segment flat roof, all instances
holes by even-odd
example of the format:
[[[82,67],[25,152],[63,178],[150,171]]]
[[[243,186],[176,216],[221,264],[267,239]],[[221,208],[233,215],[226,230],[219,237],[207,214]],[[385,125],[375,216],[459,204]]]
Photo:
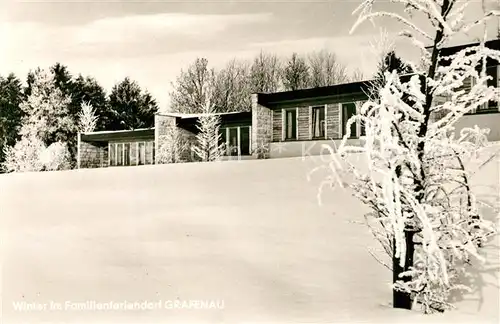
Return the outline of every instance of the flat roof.
[[[81,133],[81,140],[85,142],[102,142],[118,140],[135,139],[145,139],[154,138],[154,127],[150,128],[145,128],[130,130],[125,130],[103,131]]]
[[[480,45],[480,42],[471,42],[473,43],[461,44],[442,48],[441,50],[441,54],[442,56],[446,56],[451,55],[457,52],[466,48]],[[498,38],[496,39],[492,39],[485,42],[486,47],[491,49],[495,49],[499,50],[500,48],[500,39]],[[433,46],[427,46],[426,49],[430,49],[429,50],[433,48]]]
[[[349,83],[344,83],[331,86],[311,88],[305,89],[288,91],[271,93],[259,93],[258,96],[260,104],[266,105],[290,101],[295,101],[311,99],[316,99],[334,96],[357,93],[363,93],[363,91],[369,89],[370,81],[368,80]]]
[[[312,88],[297,90],[272,93],[259,93],[258,96],[259,104],[265,105],[270,105],[288,102],[303,101],[308,100],[325,99],[333,97],[346,96],[360,94],[365,94],[376,80],[374,79],[338,84],[330,86]],[[402,80],[409,80],[415,73],[400,76]]]
[[[174,117],[182,119],[195,118],[197,118],[205,116],[217,116],[234,115],[243,114],[247,112],[232,112],[212,113],[197,113],[191,114],[183,113],[167,112],[163,112],[161,113],[157,113],[157,115]]]

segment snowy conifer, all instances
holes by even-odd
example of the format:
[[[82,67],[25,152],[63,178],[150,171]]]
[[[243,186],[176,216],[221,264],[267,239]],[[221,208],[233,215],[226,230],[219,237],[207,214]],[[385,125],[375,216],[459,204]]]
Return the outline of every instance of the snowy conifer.
[[[79,125],[79,131],[85,133],[94,131],[96,127],[98,121],[98,117],[96,116],[95,111],[90,103],[86,102],[82,102],[81,106],[81,110],[78,115]]]
[[[346,128],[350,129],[351,123],[364,122],[366,133],[359,146],[350,145],[347,134],[327,167],[331,174],[325,183],[350,187],[355,195],[372,210],[366,217],[373,224],[378,225],[374,234],[393,259],[392,270],[395,276],[394,293],[394,307],[410,308],[417,303],[422,305],[425,312],[443,311],[451,307],[450,296],[452,292],[470,289],[462,279],[479,274],[471,267],[478,267],[478,261],[485,261],[480,248],[496,231],[496,224],[482,216],[471,183],[472,173],[470,167],[487,145],[487,129],[467,128],[458,133],[454,132],[454,124],[465,114],[499,97],[499,89],[487,86],[488,77],[485,72],[486,57],[500,62],[500,52],[486,47],[484,38],[479,45],[466,48],[448,57],[442,57],[441,51],[453,37],[480,25],[496,13],[489,13],[477,21],[467,22],[463,20],[468,3],[454,0],[398,0],[392,1],[405,5],[405,11],[410,17],[390,12],[372,12],[372,6],[377,0],[367,0],[354,12],[360,15],[352,30],[365,21],[380,17],[394,18],[407,28],[401,34],[408,37],[420,52],[424,62],[416,68],[419,74],[405,80],[394,72],[385,74],[386,83],[379,89],[378,100],[369,100],[360,107],[359,114],[348,121]],[[424,14],[435,30],[430,34],[412,22],[411,13],[415,11]],[[475,79],[469,90],[463,91],[464,80]],[[430,50],[423,45],[431,45]]]
[[[221,136],[219,131],[220,125],[220,116],[215,114],[215,110],[209,99],[207,99],[204,105],[202,115],[200,115],[197,126],[199,132],[196,136],[196,144],[193,148],[193,151],[196,157],[203,162],[218,161],[222,158],[224,150],[224,144],[220,144]]]

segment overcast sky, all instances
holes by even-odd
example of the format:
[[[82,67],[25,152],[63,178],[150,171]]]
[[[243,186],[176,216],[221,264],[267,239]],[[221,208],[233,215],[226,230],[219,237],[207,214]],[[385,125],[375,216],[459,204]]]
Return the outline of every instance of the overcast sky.
[[[197,57],[207,57],[210,65],[217,68],[232,58],[251,58],[262,49],[282,55],[288,55],[295,51],[301,53],[324,48],[334,51],[342,62],[351,70],[358,67],[368,76],[375,70],[375,59],[369,44],[378,38],[380,26],[394,33],[402,29],[394,23],[382,21],[375,27],[366,23],[352,35],[348,33],[356,18],[350,14],[361,0],[299,1],[152,1],[39,1],[23,2],[7,0],[0,0],[0,74],[15,73],[24,80],[28,71],[39,66],[46,68],[58,61],[67,66],[71,72],[94,76],[109,91],[113,84],[128,76],[137,81],[154,95],[163,109],[167,106],[171,85],[182,68],[186,67]],[[416,52],[403,42],[397,42],[398,53],[404,57],[413,59]],[[470,17],[479,14],[480,6],[477,0],[469,10]],[[381,7],[395,8],[387,1],[381,1]],[[496,28],[496,22],[490,26],[492,31]],[[488,0],[495,3],[499,0]]]

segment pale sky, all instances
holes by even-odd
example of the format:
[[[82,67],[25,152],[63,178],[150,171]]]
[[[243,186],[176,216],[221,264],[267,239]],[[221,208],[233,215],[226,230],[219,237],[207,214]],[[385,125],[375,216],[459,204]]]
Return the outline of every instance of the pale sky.
[[[207,57],[210,66],[219,67],[232,58],[253,58],[261,49],[281,55],[289,55],[293,52],[303,53],[326,48],[336,53],[340,61],[347,65],[349,70],[360,69],[367,75],[372,75],[376,66],[376,59],[370,45],[378,37],[380,26],[395,34],[402,29],[395,22],[379,21],[376,27],[367,23],[350,36],[349,31],[355,20],[352,12],[361,0],[292,1],[132,1],[22,1],[0,0],[0,75],[13,72],[24,80],[28,71],[37,67],[47,68],[57,62],[66,65],[73,74],[93,75],[109,91],[115,83],[129,76],[153,94],[162,109],[168,107],[171,85],[182,68],[186,68],[197,57]],[[415,50],[402,41],[397,41],[398,54],[406,58],[417,59]],[[471,17],[480,13],[480,1],[472,1],[469,13]],[[380,7],[395,8],[387,1],[381,1]],[[492,37],[497,25],[496,21],[489,25]],[[499,0],[488,0],[491,7],[497,4]],[[470,37],[461,41],[474,40]]]

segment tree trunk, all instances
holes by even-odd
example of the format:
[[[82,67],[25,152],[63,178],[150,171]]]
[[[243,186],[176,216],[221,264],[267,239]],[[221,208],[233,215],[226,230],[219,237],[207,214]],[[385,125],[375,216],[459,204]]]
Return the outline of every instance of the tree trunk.
[[[409,268],[413,265],[414,247],[413,237],[415,233],[411,231],[405,231],[406,251],[405,264],[402,268],[399,263],[400,259],[395,257],[396,246],[395,239],[393,239],[393,283],[399,280],[406,282],[410,281],[412,278],[408,277],[399,278],[399,274],[409,270]],[[402,291],[398,291],[394,289],[393,292],[393,308],[399,308],[406,309],[410,310],[412,305],[412,299],[410,294]]]

